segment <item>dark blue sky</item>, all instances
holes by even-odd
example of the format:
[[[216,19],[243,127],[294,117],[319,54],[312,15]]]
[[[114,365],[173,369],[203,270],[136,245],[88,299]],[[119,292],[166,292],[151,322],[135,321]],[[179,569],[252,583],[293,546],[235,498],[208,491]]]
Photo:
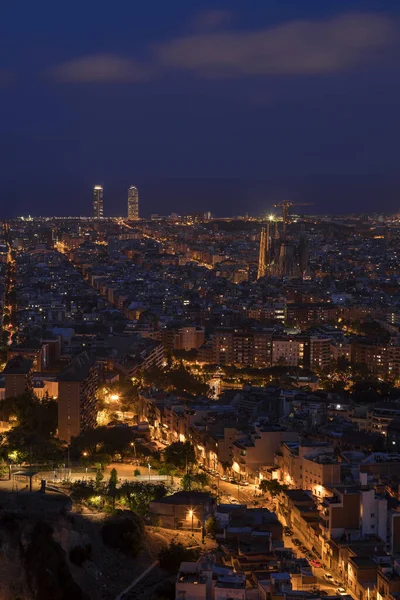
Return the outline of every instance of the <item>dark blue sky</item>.
[[[1,105],[0,134],[0,217],[24,214],[90,214],[92,184],[103,183],[106,214],[122,214],[126,207],[126,189],[133,184],[139,187],[142,214],[210,210],[217,215],[261,212],[283,198],[315,203],[314,212],[379,210],[394,211],[400,207],[399,138],[400,77],[399,72],[400,8],[396,0],[337,0],[330,2],[303,0],[235,0],[215,2],[106,0],[22,1],[3,3],[0,10],[0,83]]]

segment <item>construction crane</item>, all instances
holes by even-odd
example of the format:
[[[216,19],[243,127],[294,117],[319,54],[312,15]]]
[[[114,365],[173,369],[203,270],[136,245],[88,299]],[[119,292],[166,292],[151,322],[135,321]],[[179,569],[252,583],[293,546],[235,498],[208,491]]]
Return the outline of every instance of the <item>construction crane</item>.
[[[274,207],[282,207],[283,227],[283,233],[286,233],[286,230],[289,219],[289,208],[293,206],[308,206],[313,204],[311,203],[298,203],[284,200],[282,202],[274,204]]]

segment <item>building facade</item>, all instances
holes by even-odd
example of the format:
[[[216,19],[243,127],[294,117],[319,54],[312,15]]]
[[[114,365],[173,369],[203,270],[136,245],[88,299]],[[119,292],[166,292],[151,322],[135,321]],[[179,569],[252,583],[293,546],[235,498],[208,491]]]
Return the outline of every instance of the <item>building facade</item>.
[[[139,196],[138,189],[134,186],[130,186],[128,193],[127,213],[128,219],[133,220],[139,220]]]
[[[28,391],[32,391],[32,360],[26,358],[21,355],[17,355],[9,359],[3,372],[5,379],[5,398],[18,396]]]
[[[93,218],[97,219],[101,219],[104,215],[103,206],[103,187],[99,185],[95,185],[93,191]]]

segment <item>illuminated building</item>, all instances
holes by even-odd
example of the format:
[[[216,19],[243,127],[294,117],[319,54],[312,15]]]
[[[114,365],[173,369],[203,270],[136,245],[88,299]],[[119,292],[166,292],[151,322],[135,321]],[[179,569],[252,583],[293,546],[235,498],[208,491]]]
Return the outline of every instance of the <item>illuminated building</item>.
[[[97,408],[96,399],[96,393],[98,385],[98,370],[95,362],[90,358],[85,351],[72,360],[58,377],[59,390],[58,401],[58,435],[60,439],[69,443],[72,437],[78,436],[81,432],[94,427],[96,423]]]
[[[139,220],[139,198],[138,189],[134,186],[130,186],[128,193],[127,215],[129,220]]]
[[[98,219],[103,218],[104,214],[103,213],[103,187],[99,185],[95,185],[93,191],[93,218]]]

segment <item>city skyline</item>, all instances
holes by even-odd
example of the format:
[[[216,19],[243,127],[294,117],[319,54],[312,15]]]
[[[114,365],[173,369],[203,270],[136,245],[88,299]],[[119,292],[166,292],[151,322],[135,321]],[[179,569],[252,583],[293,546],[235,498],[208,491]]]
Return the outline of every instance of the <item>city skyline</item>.
[[[3,100],[0,139],[0,600],[134,600],[400,600],[400,181],[398,149],[400,134],[400,5],[398,0],[252,0],[121,2],[22,0],[2,6],[0,25],[0,92]]]

